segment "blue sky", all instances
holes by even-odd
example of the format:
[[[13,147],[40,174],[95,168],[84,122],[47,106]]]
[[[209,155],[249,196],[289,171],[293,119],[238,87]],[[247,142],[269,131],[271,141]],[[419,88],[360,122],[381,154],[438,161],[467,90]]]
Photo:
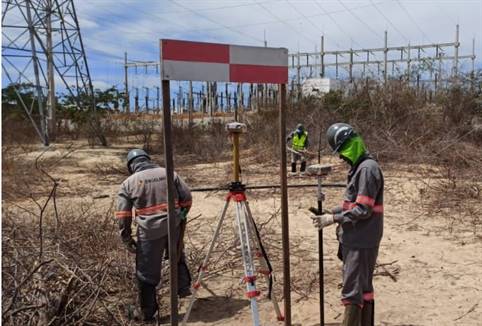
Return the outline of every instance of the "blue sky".
[[[428,43],[451,42],[455,39],[455,25],[460,23],[460,55],[472,54],[472,38],[476,39],[477,66],[482,67],[482,0],[359,0],[353,1],[343,0],[168,0],[75,0],[76,7],[94,86],[102,89],[114,85],[123,88],[123,55],[126,50],[131,60],[159,60],[159,39],[166,38],[262,46],[266,35],[268,46],[289,48],[290,52],[320,50],[320,35],[325,34],[325,50],[344,50],[352,48],[383,47],[383,32],[388,29],[388,46]],[[131,69],[130,86],[134,88],[152,87],[160,85],[159,76],[154,70],[136,74]],[[470,61],[463,61],[461,69],[470,70]]]

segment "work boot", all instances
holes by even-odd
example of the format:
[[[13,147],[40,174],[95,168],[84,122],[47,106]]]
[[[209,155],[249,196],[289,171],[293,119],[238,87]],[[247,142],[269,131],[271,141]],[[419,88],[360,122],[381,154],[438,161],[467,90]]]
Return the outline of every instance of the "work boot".
[[[138,280],[139,301],[142,314],[141,319],[146,322],[150,322],[154,320],[154,316],[158,309],[156,293],[156,286]]]
[[[306,163],[307,162],[303,161],[302,160],[300,170],[301,174],[305,174],[304,173],[306,169]]]
[[[357,305],[350,304],[345,306],[344,318],[342,323],[341,326],[360,326],[361,318],[361,308]]]
[[[130,304],[127,308],[127,319],[131,321],[138,322],[140,322],[144,324],[152,324],[157,323],[157,321],[156,316],[146,318],[146,317],[143,311],[139,308],[137,308],[131,305]]]
[[[374,302],[373,300],[371,301],[364,301],[364,305],[362,309],[361,316],[361,326],[374,326]]]
[[[292,173],[296,173],[296,162],[292,162],[291,165],[291,171]]]

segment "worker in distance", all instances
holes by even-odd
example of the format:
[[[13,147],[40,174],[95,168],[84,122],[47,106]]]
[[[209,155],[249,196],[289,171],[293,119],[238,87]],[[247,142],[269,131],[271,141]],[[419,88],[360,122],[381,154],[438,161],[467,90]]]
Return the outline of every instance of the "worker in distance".
[[[300,173],[304,175],[306,168],[306,151],[309,145],[308,133],[302,123],[298,123],[296,129],[289,134],[286,140],[287,145],[291,140],[291,147],[288,147],[291,153],[291,175],[295,175],[297,172],[297,161],[300,161]]]

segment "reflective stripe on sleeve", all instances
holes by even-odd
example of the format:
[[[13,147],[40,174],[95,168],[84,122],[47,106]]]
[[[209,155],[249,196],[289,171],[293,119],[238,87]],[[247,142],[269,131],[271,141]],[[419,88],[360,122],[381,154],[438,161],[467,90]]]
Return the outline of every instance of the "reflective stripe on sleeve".
[[[128,211],[116,211],[115,213],[115,217],[118,218],[125,218],[132,217],[132,211],[130,210]]]
[[[349,201],[344,201],[342,205],[342,207],[343,211],[347,211],[353,209],[358,204],[364,204],[357,201],[356,203],[353,203]],[[381,214],[385,211],[384,210],[383,204],[376,204],[369,207],[373,208],[372,209],[372,212],[375,213]],[[366,204],[367,206],[369,205],[367,204]]]
[[[358,195],[356,199],[356,203],[364,204],[368,206],[373,207],[375,203],[375,199],[371,198],[372,197],[362,195]]]

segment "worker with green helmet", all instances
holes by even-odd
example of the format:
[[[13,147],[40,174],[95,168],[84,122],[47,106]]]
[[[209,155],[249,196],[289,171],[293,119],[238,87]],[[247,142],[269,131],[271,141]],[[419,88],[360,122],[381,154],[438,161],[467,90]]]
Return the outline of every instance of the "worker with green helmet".
[[[378,163],[368,151],[361,136],[349,125],[345,123],[335,123],[327,129],[327,140],[333,151],[349,164],[351,168],[348,174],[348,183],[345,191],[342,205],[311,218],[318,229],[337,223],[337,237],[339,241],[338,257],[343,261],[343,277],[342,300],[345,310],[342,326],[374,326],[374,299],[373,274],[383,231],[383,203],[384,177]]]
[[[291,173],[297,173],[297,161],[301,161],[300,172],[304,173],[306,169],[306,160],[304,151],[306,150],[309,145],[308,133],[304,127],[302,123],[298,123],[296,129],[289,134],[287,138],[287,145],[291,140]]]

